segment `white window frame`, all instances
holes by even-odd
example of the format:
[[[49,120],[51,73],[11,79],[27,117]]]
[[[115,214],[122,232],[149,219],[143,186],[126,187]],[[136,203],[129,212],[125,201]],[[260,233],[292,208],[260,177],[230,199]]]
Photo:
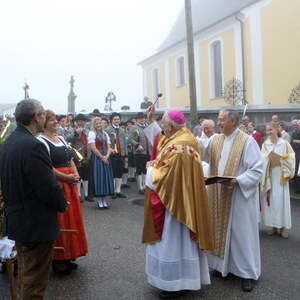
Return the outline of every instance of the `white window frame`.
[[[159,78],[160,75],[159,68],[155,68],[153,69],[152,70],[152,99],[154,102],[156,98],[158,93],[160,93],[160,89]],[[159,105],[159,101],[158,100],[156,106],[158,109]],[[156,78],[155,77],[156,75],[157,73],[157,78]],[[156,79],[157,79],[157,81],[156,83]],[[156,89],[157,87],[157,91]]]
[[[222,78],[222,91],[224,88],[224,66],[223,43],[223,39],[221,38],[216,38],[209,43],[208,48],[209,71],[209,82],[210,100],[223,98],[223,96],[220,97],[220,96],[217,97],[215,93],[215,89],[214,62],[213,50],[213,46],[216,42],[220,42],[221,56],[221,62],[222,74],[221,72]]]
[[[176,87],[178,88],[186,85],[187,80],[186,79],[186,57],[183,55],[179,55],[181,56],[176,57],[175,63],[176,77]],[[181,82],[180,65],[180,63],[179,65],[181,58],[183,61],[183,82]]]

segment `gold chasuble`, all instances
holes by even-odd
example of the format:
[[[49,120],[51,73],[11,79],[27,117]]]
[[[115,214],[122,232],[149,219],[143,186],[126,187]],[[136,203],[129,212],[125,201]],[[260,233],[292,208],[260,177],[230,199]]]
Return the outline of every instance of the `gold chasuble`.
[[[213,224],[214,248],[213,254],[219,256],[220,258],[224,258],[225,247],[231,208],[231,201],[233,189],[223,184],[212,184],[209,188],[210,205],[211,209]],[[210,176],[230,176],[235,177],[239,166],[245,143],[249,136],[245,133],[239,130],[233,141],[224,170],[224,174],[218,174],[218,168],[225,138],[225,134],[220,134],[213,139],[210,149]]]
[[[213,242],[211,220],[209,212],[208,200],[204,180],[198,145],[196,140],[187,128],[182,128],[169,138],[161,134],[159,140],[157,150],[157,162],[153,168],[151,174],[154,190],[159,197],[164,206],[175,219],[190,229],[193,239],[198,245],[201,250],[213,251]],[[144,227],[142,243],[152,243],[160,241],[160,237],[155,233],[151,209],[151,197],[150,199],[151,190],[147,187],[145,195]]]

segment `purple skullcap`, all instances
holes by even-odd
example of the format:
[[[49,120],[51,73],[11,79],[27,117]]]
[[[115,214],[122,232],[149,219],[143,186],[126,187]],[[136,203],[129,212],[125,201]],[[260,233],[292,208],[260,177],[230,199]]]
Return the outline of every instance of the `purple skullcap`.
[[[184,125],[186,121],[184,114],[179,110],[170,110],[166,112],[168,113],[167,114],[170,120],[171,120],[177,124],[180,125]]]

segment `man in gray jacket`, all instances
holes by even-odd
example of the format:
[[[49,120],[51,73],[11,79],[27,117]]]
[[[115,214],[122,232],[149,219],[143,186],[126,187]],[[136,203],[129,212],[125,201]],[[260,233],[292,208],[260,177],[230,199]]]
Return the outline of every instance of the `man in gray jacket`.
[[[138,188],[140,194],[144,194],[145,184],[146,167],[146,163],[150,160],[150,155],[151,151],[150,146],[151,146],[144,132],[146,125],[146,116],[143,112],[139,112],[136,117],[137,123],[130,128],[129,135],[128,139],[130,144],[133,145],[133,152],[136,164],[136,169]]]

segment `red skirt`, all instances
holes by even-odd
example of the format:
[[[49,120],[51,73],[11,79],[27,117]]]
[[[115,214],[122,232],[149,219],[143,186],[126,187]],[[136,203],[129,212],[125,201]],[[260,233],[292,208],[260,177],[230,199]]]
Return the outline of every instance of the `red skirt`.
[[[64,194],[66,199],[69,203],[67,208],[64,213],[58,213],[58,221],[60,229],[69,229],[76,230],[78,234],[70,233],[61,233],[60,237],[55,243],[55,247],[63,247],[64,251],[59,250],[55,250],[53,258],[55,260],[71,260],[81,256],[87,255],[88,251],[87,242],[84,228],[81,208],[80,201],[78,194],[77,185],[71,185],[65,182],[59,181],[60,185],[62,186]],[[57,170],[65,174],[69,174],[74,173],[73,167],[65,167],[63,168],[57,168]]]

